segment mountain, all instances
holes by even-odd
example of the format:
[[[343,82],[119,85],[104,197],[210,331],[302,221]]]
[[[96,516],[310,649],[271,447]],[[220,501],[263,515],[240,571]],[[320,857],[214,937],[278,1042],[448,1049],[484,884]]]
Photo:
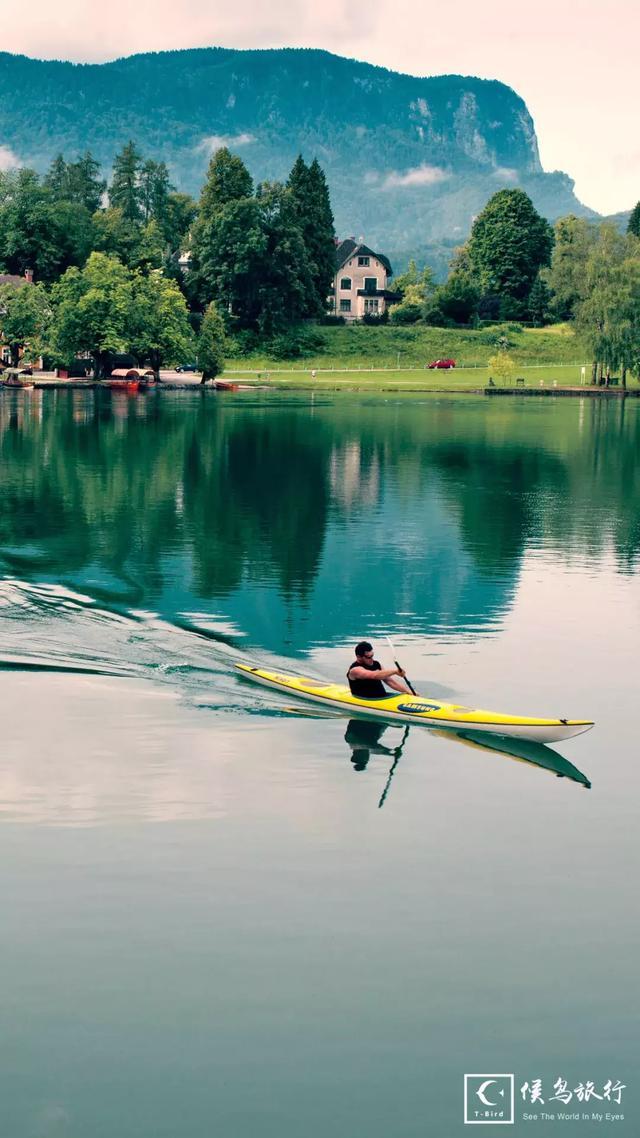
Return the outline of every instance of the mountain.
[[[602,217],[602,221],[606,222],[610,222],[616,225],[621,232],[626,232],[631,216],[632,210],[629,210]]]
[[[523,99],[500,82],[455,76],[413,77],[316,50],[288,49],[256,51],[213,48],[139,55],[99,65],[39,61],[0,52],[0,168],[15,160],[43,171],[60,150],[69,158],[88,147],[108,169],[115,153],[131,137],[148,156],[167,161],[176,187],[197,194],[211,153],[223,143],[241,155],[256,179],[284,179],[299,151],[308,159],[317,156],[329,178],[337,230],[342,235],[364,236],[368,243],[393,251],[400,257],[417,248],[447,251],[467,237],[472,220],[495,190],[521,186],[548,219],[572,212],[584,216],[597,216],[575,198],[572,179],[565,173],[542,171],[534,125]]]

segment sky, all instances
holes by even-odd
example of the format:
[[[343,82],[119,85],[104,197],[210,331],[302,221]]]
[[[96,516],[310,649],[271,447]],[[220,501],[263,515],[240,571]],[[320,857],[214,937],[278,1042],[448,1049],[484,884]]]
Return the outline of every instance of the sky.
[[[17,9],[14,0],[0,0],[0,50],[39,58],[99,62],[139,52],[205,46],[260,48],[288,46],[317,47],[414,75],[459,74],[502,80],[524,97],[535,122],[544,169],[566,171],[575,179],[578,198],[605,215],[632,207],[640,198],[640,87],[637,74],[637,46],[640,41],[640,3],[636,0],[537,0],[536,4],[519,0],[469,0],[369,0],[363,5],[350,0],[245,0],[236,6],[222,0],[35,0]]]

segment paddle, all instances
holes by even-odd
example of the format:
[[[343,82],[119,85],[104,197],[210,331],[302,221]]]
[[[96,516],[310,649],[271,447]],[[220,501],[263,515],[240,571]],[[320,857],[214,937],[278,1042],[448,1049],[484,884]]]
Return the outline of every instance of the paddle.
[[[388,795],[392,779],[400,758],[409,733],[410,728],[408,723],[405,728],[402,741],[395,750],[395,755],[393,763],[390,769],[387,781],[378,804],[378,808],[382,808]]]
[[[399,669],[401,669],[401,666],[396,658],[396,652],[393,644],[390,638],[387,635],[385,638],[387,641],[391,650],[395,665]],[[406,676],[403,677],[411,693],[415,696],[417,694],[410,681]]]

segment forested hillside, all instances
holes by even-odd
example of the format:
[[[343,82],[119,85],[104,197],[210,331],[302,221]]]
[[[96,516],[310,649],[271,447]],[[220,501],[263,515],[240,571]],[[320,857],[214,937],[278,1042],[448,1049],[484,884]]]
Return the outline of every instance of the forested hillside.
[[[0,169],[16,161],[43,171],[60,151],[69,157],[89,150],[107,169],[128,139],[166,163],[174,185],[197,195],[213,150],[224,143],[241,155],[254,177],[282,180],[300,151],[309,160],[316,156],[327,174],[339,234],[361,235],[400,258],[420,250],[434,263],[468,235],[472,220],[494,191],[503,187],[525,189],[539,211],[550,220],[569,212],[585,216],[593,213],[576,200],[568,174],[542,172],[534,125],[524,102],[513,90],[498,82],[455,76],[416,78],[315,50],[240,51],[214,48],[136,56],[101,65],[79,65],[0,54]]]

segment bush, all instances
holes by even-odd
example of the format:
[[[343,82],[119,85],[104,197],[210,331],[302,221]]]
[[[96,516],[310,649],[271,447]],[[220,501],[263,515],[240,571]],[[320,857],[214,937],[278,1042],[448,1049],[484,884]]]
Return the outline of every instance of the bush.
[[[315,328],[306,326],[294,326],[273,337],[268,345],[268,352],[274,360],[288,360],[316,354],[325,347],[325,341],[322,335]]]
[[[250,356],[260,348],[261,344],[260,338],[256,332],[252,330],[240,330],[229,335],[227,340],[228,346],[228,355],[234,357],[239,357]]]
[[[365,313],[362,318],[362,323],[369,326],[378,326],[387,324],[389,319],[389,312],[386,310],[380,314],[372,313]]]
[[[346,323],[345,317],[337,314],[327,314],[318,322],[325,326],[334,326],[345,325]]]
[[[400,304],[391,308],[390,313],[390,319],[392,323],[405,325],[417,323],[421,319],[422,311],[420,306],[413,304]]]

